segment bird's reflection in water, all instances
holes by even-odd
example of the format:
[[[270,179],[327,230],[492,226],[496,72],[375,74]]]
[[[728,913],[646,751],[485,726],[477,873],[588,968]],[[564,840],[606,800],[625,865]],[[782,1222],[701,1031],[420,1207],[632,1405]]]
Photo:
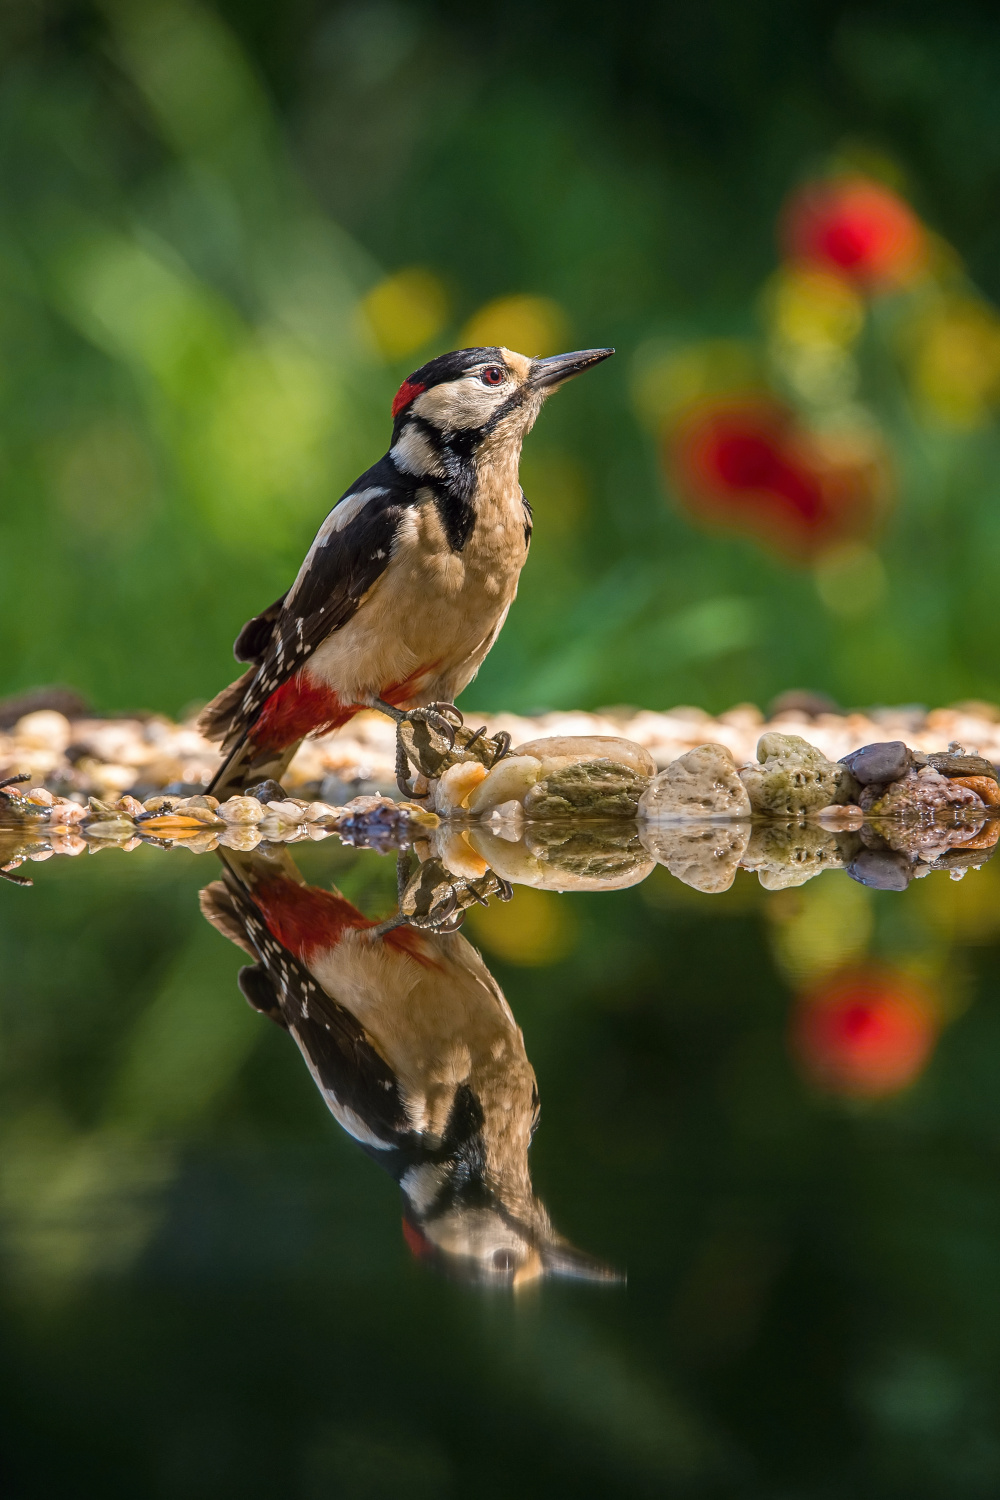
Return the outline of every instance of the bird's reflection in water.
[[[386,932],[367,919],[339,892],[306,885],[287,849],[262,847],[250,854],[224,851],[224,875],[201,891],[202,910],[209,921],[255,961],[240,972],[239,985],[250,1004],[290,1031],[331,1111],[346,1131],[398,1180],[404,1196],[404,1235],[413,1253],[466,1280],[519,1286],[548,1274],[603,1281],[618,1279],[615,1272],[559,1236],[532,1188],[527,1152],[538,1120],[538,1092],[522,1035],[504,996],[477,950],[457,932],[442,933],[397,926]]]

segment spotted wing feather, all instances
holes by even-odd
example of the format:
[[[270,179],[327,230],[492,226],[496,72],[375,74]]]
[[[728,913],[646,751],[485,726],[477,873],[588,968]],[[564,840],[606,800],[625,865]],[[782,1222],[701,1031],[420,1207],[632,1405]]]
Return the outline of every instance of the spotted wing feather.
[[[243,659],[258,660],[257,669],[232,720],[226,743],[228,749],[252,728],[269,696],[303,667],[322,642],[351,619],[364,598],[388,566],[399,524],[413,499],[413,489],[405,484],[389,458],[385,458],[369,472],[337,503],[317,537],[302,571],[284,598],[244,627],[236,646],[248,653]],[[346,519],[338,525],[338,512]],[[259,659],[255,652],[263,646]]]
[[[359,1118],[388,1147],[398,1146],[409,1134],[409,1124],[393,1071],[378,1052],[358,1019],[324,991],[306,967],[271,934],[249,891],[228,865],[225,871],[225,884],[230,906],[230,925],[240,927],[246,941],[239,944],[258,958],[252,969],[241,971],[240,986],[249,1003],[290,1029],[325,1094]]]

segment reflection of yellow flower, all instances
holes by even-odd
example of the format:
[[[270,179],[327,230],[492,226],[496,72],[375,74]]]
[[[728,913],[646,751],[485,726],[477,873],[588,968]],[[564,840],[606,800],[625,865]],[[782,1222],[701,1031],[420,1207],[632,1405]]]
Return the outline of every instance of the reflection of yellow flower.
[[[769,285],[765,303],[774,335],[787,343],[816,347],[846,348],[856,339],[864,323],[864,307],[861,297],[845,278],[825,271],[800,267],[785,267],[778,272]]]
[[[445,324],[448,312],[447,296],[441,281],[429,270],[413,267],[394,273],[374,287],[362,300],[361,310],[381,353],[388,359],[401,358],[419,349],[436,335]]]
[[[460,342],[463,347],[493,346],[498,345],[532,356],[542,356],[562,352],[567,335],[567,318],[562,309],[550,299],[525,295],[514,295],[493,301],[480,308],[461,331]]]
[[[476,908],[468,913],[466,923],[470,936],[492,955],[512,963],[525,966],[543,966],[557,962],[571,951],[575,941],[575,923],[563,897],[540,889],[518,886],[509,906],[494,902],[486,909]]]
[[[1000,396],[1000,317],[984,303],[968,298],[950,300],[918,325],[911,370],[915,393],[931,416],[954,427],[973,427],[988,420],[990,408]]]

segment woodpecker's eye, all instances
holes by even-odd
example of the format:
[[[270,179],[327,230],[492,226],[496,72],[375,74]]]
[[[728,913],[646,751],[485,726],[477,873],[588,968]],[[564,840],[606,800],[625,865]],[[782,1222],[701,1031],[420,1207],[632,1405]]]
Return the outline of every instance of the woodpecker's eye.
[[[498,366],[491,366],[484,369],[481,373],[480,378],[485,385],[495,387],[502,383],[504,378],[504,372],[502,368]]]
[[[500,1271],[508,1271],[516,1269],[518,1263],[517,1258],[511,1250],[507,1249],[498,1249],[493,1254],[492,1259],[493,1267]]]

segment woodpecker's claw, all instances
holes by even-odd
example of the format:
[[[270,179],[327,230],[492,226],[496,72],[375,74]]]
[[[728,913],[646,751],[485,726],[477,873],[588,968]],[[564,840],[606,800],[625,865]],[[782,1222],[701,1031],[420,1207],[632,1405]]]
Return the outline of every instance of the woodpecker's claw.
[[[510,733],[506,731],[502,731],[494,738],[497,748],[491,763],[491,769],[503,759],[509,756],[512,742]]]

